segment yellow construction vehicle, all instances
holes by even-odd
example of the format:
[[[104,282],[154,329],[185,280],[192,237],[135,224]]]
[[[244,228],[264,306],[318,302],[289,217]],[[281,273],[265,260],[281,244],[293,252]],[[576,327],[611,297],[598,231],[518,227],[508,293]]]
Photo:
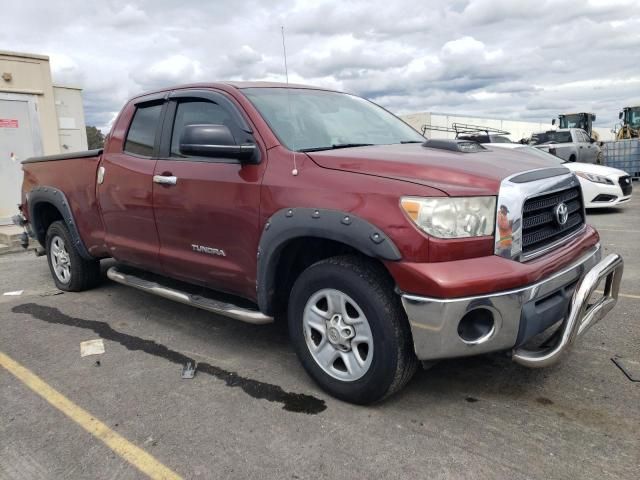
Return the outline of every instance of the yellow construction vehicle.
[[[633,107],[625,107],[619,114],[619,118],[622,122],[620,127],[616,133],[616,140],[630,139],[640,137],[640,106],[635,106]]]
[[[597,141],[600,141],[599,135],[593,128],[593,123],[596,119],[596,115],[592,113],[584,112],[578,113],[570,113],[560,114],[558,117],[560,129],[573,128],[578,128],[586,131],[590,138],[592,138]],[[552,119],[552,125],[555,125],[557,119]]]

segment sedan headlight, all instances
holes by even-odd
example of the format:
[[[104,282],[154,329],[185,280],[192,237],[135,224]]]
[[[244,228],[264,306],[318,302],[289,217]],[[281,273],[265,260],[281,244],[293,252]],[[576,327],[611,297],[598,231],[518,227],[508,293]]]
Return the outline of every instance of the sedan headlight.
[[[494,233],[496,197],[441,197],[433,198],[411,197],[401,197],[401,207],[409,217],[417,226],[428,234],[440,238],[460,238],[492,235]]]
[[[593,173],[581,172],[577,171],[579,172],[574,172],[575,174],[592,182],[597,183],[612,185],[614,185],[613,181],[607,178],[600,175],[594,174]]]

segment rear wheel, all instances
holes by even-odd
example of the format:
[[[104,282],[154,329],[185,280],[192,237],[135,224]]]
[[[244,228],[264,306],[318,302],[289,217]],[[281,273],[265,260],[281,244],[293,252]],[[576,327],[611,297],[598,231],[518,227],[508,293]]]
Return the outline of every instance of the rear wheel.
[[[318,262],[304,271],[296,281],[291,293],[288,312],[290,336],[299,358],[305,369],[318,384],[333,396],[353,403],[366,404],[380,400],[401,389],[410,379],[415,372],[417,365],[407,321],[398,297],[393,291],[393,287],[382,267],[357,256],[350,255],[331,258]]]
[[[66,291],[82,291],[93,287],[100,281],[100,260],[89,260],[82,258],[74,245],[67,227],[61,220],[51,223],[46,235],[47,257],[51,273],[57,288]]]

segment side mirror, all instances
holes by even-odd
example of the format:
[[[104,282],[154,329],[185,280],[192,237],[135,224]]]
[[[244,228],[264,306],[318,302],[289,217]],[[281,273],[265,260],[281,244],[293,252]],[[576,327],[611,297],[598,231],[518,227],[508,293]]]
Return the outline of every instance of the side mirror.
[[[596,116],[597,115],[593,114],[591,116],[591,121],[594,122],[596,121]]]
[[[553,118],[551,123],[553,127],[555,125],[556,121],[556,120],[557,119]]]
[[[226,125],[208,124],[194,124],[185,126],[181,135],[179,145],[180,154],[191,156],[234,158],[248,163],[257,157],[257,147],[253,144],[248,144],[238,145],[230,130]]]
[[[623,117],[623,112],[619,112],[619,119],[622,119]]]

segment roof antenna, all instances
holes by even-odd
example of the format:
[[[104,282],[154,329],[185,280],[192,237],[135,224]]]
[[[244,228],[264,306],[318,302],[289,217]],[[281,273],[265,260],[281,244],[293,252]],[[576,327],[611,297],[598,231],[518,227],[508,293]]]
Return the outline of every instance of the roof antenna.
[[[281,26],[282,41],[283,49],[284,63],[286,80],[288,109],[290,121],[293,127],[293,119],[291,107],[290,93],[289,88],[289,83],[288,70],[286,48],[285,39],[284,26]],[[296,161],[296,151],[295,140],[296,138],[295,129],[293,129],[294,134],[292,142],[293,152],[293,165],[294,167],[291,173],[294,177],[298,175],[298,171]]]

